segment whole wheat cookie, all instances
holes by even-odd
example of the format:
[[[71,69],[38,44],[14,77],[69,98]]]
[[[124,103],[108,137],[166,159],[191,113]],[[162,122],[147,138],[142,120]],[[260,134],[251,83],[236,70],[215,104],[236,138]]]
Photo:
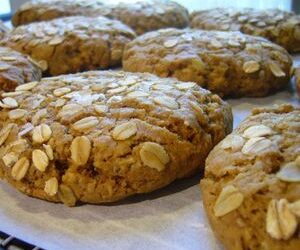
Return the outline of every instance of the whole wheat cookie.
[[[69,73],[74,73],[98,68],[103,69],[120,65],[125,44],[132,40],[135,36],[135,32],[126,25],[116,20],[112,20],[104,17],[85,17],[76,16],[61,18],[50,21],[41,22],[20,26],[10,32],[0,41],[0,45],[10,47],[16,50],[29,55],[33,58],[41,63],[47,74],[54,75]]]
[[[114,5],[110,5],[104,6],[101,10],[101,14],[107,17],[120,20],[135,30],[138,35],[154,30],[157,30],[163,28],[173,27],[178,28],[184,28],[188,26],[189,22],[189,15],[187,9],[175,2],[166,0],[160,1],[153,0],[155,1],[139,1],[132,3],[121,3]]]
[[[0,47],[0,90],[8,91],[12,91],[18,86],[25,83],[34,81],[38,81],[41,79],[42,71],[38,63],[33,60],[28,56],[22,54],[9,48],[5,47]]]
[[[9,29],[0,19],[0,39],[2,39],[9,30]]]
[[[219,8],[193,12],[190,16],[191,27],[209,30],[238,31],[251,35],[255,35],[264,37],[275,43],[279,44],[291,52],[296,52],[300,51],[300,16],[292,12],[289,12],[277,9],[259,10],[248,8],[242,9],[242,10]]]
[[[111,18],[120,20],[135,30],[138,35],[152,30],[156,30],[162,28],[172,27],[183,28],[188,26],[189,20],[188,11],[182,6],[175,2],[169,1],[139,1],[128,3],[108,4],[104,4],[100,1],[77,0],[73,1],[43,0],[32,0],[22,5],[12,18],[12,23],[16,26],[38,21],[49,20],[60,17],[65,16],[83,15],[84,16],[97,16],[101,15]]]
[[[224,245],[226,250],[240,250],[244,249],[253,250],[262,249],[283,250],[298,250],[300,245],[299,231],[300,211],[300,109],[287,104],[275,107],[254,109],[249,117],[244,121],[229,135],[212,150],[206,161],[205,176],[200,184],[204,205],[214,232]]]
[[[11,21],[14,26],[18,26],[35,22],[43,21],[47,21],[62,17],[71,16],[89,16],[87,17],[96,16],[100,16],[97,13],[103,5],[102,1],[98,0],[37,0],[32,0],[26,2],[19,7],[13,16]]]
[[[28,195],[55,202],[62,202],[73,207],[77,201],[88,203],[112,202],[134,194],[149,192],[167,185],[176,179],[190,176],[203,167],[205,158],[214,145],[224,138],[232,130],[232,119],[231,108],[217,96],[193,83],[160,78],[150,74],[136,74],[112,71],[89,72],[42,79],[40,83],[34,82],[19,86],[9,97],[1,97],[0,124],[0,176],[8,181],[11,185]]]
[[[246,35],[239,32],[206,31],[186,29],[182,30],[170,28],[147,33],[135,39],[126,45],[123,58],[123,69],[127,71],[136,72],[148,72],[156,74],[162,77],[175,77],[183,81],[193,81],[219,95],[236,97],[249,96],[253,97],[264,96],[282,88],[289,83],[292,64],[292,59],[285,49],[268,41],[264,38]]]

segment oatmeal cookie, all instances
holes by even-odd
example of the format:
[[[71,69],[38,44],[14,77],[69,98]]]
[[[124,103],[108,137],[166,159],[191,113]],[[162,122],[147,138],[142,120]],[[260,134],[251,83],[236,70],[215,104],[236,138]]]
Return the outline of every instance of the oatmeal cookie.
[[[245,249],[252,250],[262,249],[283,250],[298,250],[300,245],[299,231],[300,211],[300,109],[287,104],[275,107],[254,109],[249,117],[243,122],[229,135],[213,149],[206,160],[205,177],[200,184],[204,206],[215,234],[224,244],[226,250],[241,250]]]
[[[113,71],[88,72],[42,79],[40,83],[34,82],[19,86],[16,91],[2,95],[0,117],[0,176],[8,181],[11,185],[28,195],[55,202],[62,202],[73,207],[77,201],[85,203],[99,203],[116,201],[134,194],[149,192],[167,185],[176,179],[190,176],[203,167],[205,158],[214,145],[224,138],[232,130],[232,116],[230,107],[217,96],[193,83],[161,78],[148,74],[129,73]]]
[[[4,39],[0,41],[0,45],[10,47],[16,50],[29,55],[36,60],[41,62],[46,74],[55,75],[85,71],[99,68],[104,69],[120,65],[123,53],[124,46],[135,37],[135,33],[126,25],[116,20],[112,20],[104,17],[88,17],[75,16],[71,17],[65,17],[48,21],[19,26],[7,34]]]
[[[209,30],[236,31],[240,31],[246,34],[261,36],[266,38],[273,42],[278,44],[285,48],[291,52],[296,52],[300,51],[300,16],[292,12],[289,12],[277,9],[259,10],[247,8],[241,10],[220,8],[206,10],[193,12],[190,17],[191,23],[191,27]]]
[[[188,11],[182,6],[175,2],[169,1],[140,1],[133,3],[120,3],[116,5],[106,6],[102,9],[102,15],[105,15],[107,17],[120,20],[135,30],[137,34],[141,35],[142,34],[153,30],[157,30],[163,28],[173,27],[178,28],[184,28],[188,26],[189,22],[189,18]]]
[[[33,81],[38,81],[41,79],[42,71],[38,63],[33,60],[28,56],[22,54],[9,48],[5,47],[0,47],[0,90],[8,91],[12,91],[18,86],[25,83]]]
[[[92,16],[97,16],[102,15],[113,19],[117,19],[123,22],[135,30],[138,35],[152,30],[156,30],[162,28],[172,27],[183,28],[187,26],[189,22],[189,18],[188,11],[182,6],[175,2],[169,1],[138,1],[130,3],[104,4],[100,1],[74,0],[76,1],[40,0],[34,0],[23,4],[13,17],[12,22],[15,26],[32,22],[47,20],[50,20],[58,17],[75,15]]]
[[[89,17],[94,16],[98,16],[97,12],[103,5],[102,1],[98,0],[36,0],[32,0],[26,2],[20,6],[15,13],[12,18],[12,23],[15,27],[18,26],[35,22],[43,21],[47,21],[62,17],[71,16],[87,16]]]
[[[206,31],[186,29],[182,30],[170,28],[147,33],[135,39],[126,45],[123,58],[123,69],[127,71],[136,72],[147,72],[154,73],[162,77],[175,77],[183,81],[192,81],[209,90],[222,96],[240,97],[245,96],[257,97],[266,95],[284,87],[289,83],[292,64],[292,59],[285,49],[260,37],[245,35],[239,32]]]

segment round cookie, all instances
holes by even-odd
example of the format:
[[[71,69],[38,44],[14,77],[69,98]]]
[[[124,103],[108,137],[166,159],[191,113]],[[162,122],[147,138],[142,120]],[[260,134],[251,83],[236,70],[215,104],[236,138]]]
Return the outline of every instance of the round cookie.
[[[15,26],[32,22],[47,20],[50,20],[58,17],[75,15],[92,16],[97,16],[102,15],[111,18],[120,20],[135,30],[137,34],[142,34],[149,31],[163,28],[172,27],[183,28],[188,26],[189,20],[188,11],[182,6],[175,2],[169,1],[138,1],[130,3],[106,4],[96,0],[91,2],[86,0],[65,1],[51,0],[33,0],[22,5],[13,17],[12,22]]]
[[[123,58],[123,69],[127,71],[136,72],[148,72],[156,74],[162,77],[175,77],[183,81],[192,81],[209,90],[222,96],[240,97],[245,96],[257,97],[266,95],[282,88],[287,85],[290,79],[290,73],[292,65],[292,60],[286,50],[262,38],[258,37],[245,35],[239,32],[229,32],[207,31],[184,29],[185,30],[173,29],[165,29],[147,33],[135,39],[126,45]]]
[[[0,41],[0,45],[10,47],[16,50],[29,55],[37,61],[42,61],[46,72],[51,75],[56,75],[68,73],[74,73],[99,68],[104,69],[120,65],[125,44],[135,37],[135,33],[127,26],[116,20],[111,20],[104,17],[83,17],[75,16],[61,18],[46,22],[34,23],[17,27],[6,35],[4,39]]]
[[[28,56],[22,54],[9,48],[5,47],[0,47],[0,90],[8,91],[12,91],[18,86],[25,83],[34,81],[38,81],[41,79],[42,71],[38,63],[33,60]]]
[[[251,35],[255,35],[264,37],[275,43],[277,43],[291,52],[296,52],[300,51],[300,16],[292,12],[289,12],[277,9],[259,10],[247,8],[241,10],[220,8],[206,10],[193,12],[190,16],[191,27],[208,30],[239,31]]]
[[[171,27],[180,28],[184,28],[188,26],[189,22],[189,17],[187,9],[186,9],[178,3],[166,0],[161,1],[157,1],[138,1],[134,3],[120,3],[115,5],[105,6],[102,9],[101,14],[107,17],[120,20],[135,30],[138,35],[154,30]]]
[[[98,0],[37,0],[32,0],[26,2],[19,7],[13,16],[11,21],[14,26],[18,26],[34,22],[47,21],[62,17],[71,16],[100,16],[97,13],[103,5],[102,1]]]
[[[28,195],[55,202],[63,202],[71,207],[77,201],[88,203],[112,202],[134,194],[149,192],[167,185],[176,179],[187,177],[203,167],[205,158],[214,145],[224,138],[232,130],[232,119],[231,108],[217,96],[193,83],[180,82],[174,79],[159,78],[150,74],[136,74],[121,72],[105,71],[89,72],[42,79],[39,83],[35,82],[18,87],[13,97],[9,99],[1,98],[1,102],[8,104],[7,109],[0,109],[0,176],[8,181],[13,186]]]
[[[0,39],[2,39],[9,30],[7,26],[6,28],[6,26],[0,19]]]
[[[227,250],[240,250],[244,249],[253,250],[262,249],[283,250],[298,250],[300,245],[299,231],[300,203],[300,108],[294,108],[290,105],[283,105],[275,107],[254,109],[249,117],[244,121],[229,135],[212,150],[206,161],[205,176],[200,183],[203,202],[213,230]]]

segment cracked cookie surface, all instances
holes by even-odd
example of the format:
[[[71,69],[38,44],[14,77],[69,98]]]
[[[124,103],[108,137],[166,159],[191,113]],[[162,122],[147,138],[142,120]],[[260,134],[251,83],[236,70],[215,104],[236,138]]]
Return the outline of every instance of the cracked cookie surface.
[[[0,41],[0,45],[7,46],[30,56],[41,63],[46,74],[55,75],[78,72],[96,69],[105,69],[120,65],[125,44],[132,40],[135,36],[135,32],[126,25],[116,20],[112,20],[104,17],[91,17],[75,16],[73,17],[65,17],[46,22],[34,23],[17,27],[6,35],[4,39]]]
[[[189,21],[188,11],[184,7],[177,3],[170,1],[138,1],[130,3],[109,4],[105,4],[101,1],[95,1],[77,0],[73,1],[41,0],[34,0],[26,3],[20,7],[13,17],[12,21],[15,26],[37,21],[50,20],[64,16],[80,15],[87,16],[98,16],[100,15],[119,20],[126,24],[136,31],[137,34],[141,34],[153,30],[170,27],[184,28],[188,25]]]
[[[101,0],[63,0],[32,0],[26,2],[19,7],[15,13],[12,18],[12,23],[15,27],[18,26],[35,22],[43,21],[47,21],[62,17],[71,16],[95,16],[96,9],[97,10],[104,6]]]
[[[209,90],[222,96],[240,97],[245,96],[257,97],[267,95],[286,86],[289,82],[292,63],[292,59],[285,49],[262,38],[258,37],[245,35],[239,32],[202,31],[186,29],[182,30],[176,29],[166,29],[150,32],[138,37],[126,45],[123,58],[123,69],[132,72],[148,72],[156,74],[162,77],[175,77],[183,81],[192,81]]]
[[[261,36],[266,38],[273,42],[278,44],[285,48],[291,52],[296,52],[300,51],[300,16],[292,12],[283,11],[278,9],[261,10],[257,10],[249,8],[238,10],[234,9],[217,8],[194,12],[190,15],[191,27],[208,30],[239,31],[251,35]]]
[[[28,56],[22,54],[9,48],[5,47],[0,47],[0,89],[5,91],[9,91],[13,90],[18,86],[25,83],[33,81],[38,81],[41,79],[42,71],[38,63],[33,60]]]
[[[240,250],[245,249],[254,250],[258,249],[287,250],[299,250],[300,240],[299,235],[300,197],[300,109],[287,104],[268,108],[258,108],[253,110],[251,115],[211,151],[206,161],[205,177],[200,184],[204,206],[215,234],[224,244],[227,250]]]
[[[42,79],[39,83],[35,82],[20,86],[7,97],[1,97],[0,124],[0,175],[19,190],[31,196],[55,202],[62,202],[73,207],[77,201],[85,203],[98,203],[116,201],[134,194],[149,192],[167,185],[176,179],[190,176],[203,167],[205,158],[214,145],[224,138],[232,130],[232,119],[231,108],[217,96],[193,83],[161,78],[148,74],[105,71],[95,71]]]

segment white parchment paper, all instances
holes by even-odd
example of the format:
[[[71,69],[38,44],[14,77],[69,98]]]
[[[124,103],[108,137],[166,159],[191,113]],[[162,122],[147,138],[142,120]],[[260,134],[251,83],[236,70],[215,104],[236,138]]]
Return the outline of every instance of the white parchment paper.
[[[208,224],[204,211],[198,184],[201,176],[196,176],[192,178],[178,181],[163,189],[150,194],[133,197],[123,202],[111,205],[85,205],[80,207],[70,208],[60,204],[54,204],[28,197],[19,193],[5,183],[0,182],[0,230],[49,250],[76,249],[120,249],[166,250],[170,249],[179,250],[218,250],[222,249],[214,237]],[[245,98],[229,101],[233,109],[235,126],[249,114],[252,108],[264,105],[280,104],[286,102],[299,106],[299,102],[291,87],[287,90],[266,98]]]

